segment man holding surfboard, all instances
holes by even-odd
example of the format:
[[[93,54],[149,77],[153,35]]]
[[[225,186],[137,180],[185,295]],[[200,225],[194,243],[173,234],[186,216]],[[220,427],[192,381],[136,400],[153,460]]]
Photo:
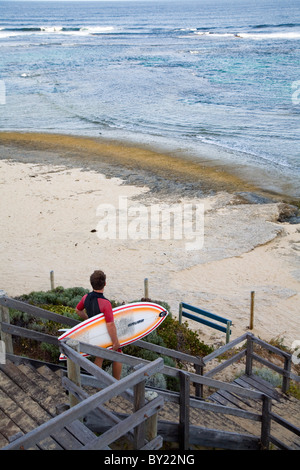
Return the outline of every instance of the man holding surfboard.
[[[104,315],[108,332],[112,342],[112,349],[121,352],[120,345],[114,320],[114,318],[111,304],[109,300],[105,298],[103,293],[106,285],[106,276],[104,272],[100,270],[96,270],[90,277],[90,281],[93,291],[88,294],[84,295],[76,307],[76,313],[84,320],[85,320],[101,313]],[[122,368],[122,363],[117,362],[113,362],[113,376],[118,380],[120,379]],[[99,357],[95,357],[95,364],[102,368],[103,359]]]

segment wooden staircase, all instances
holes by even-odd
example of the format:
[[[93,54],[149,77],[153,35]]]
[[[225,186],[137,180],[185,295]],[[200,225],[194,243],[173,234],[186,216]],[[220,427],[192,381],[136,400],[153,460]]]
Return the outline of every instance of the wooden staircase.
[[[47,422],[56,415],[60,405],[64,405],[66,401],[66,394],[61,384],[60,374],[55,373],[48,367],[44,365],[36,368],[28,364],[21,364],[18,366],[10,362],[0,366],[0,449],[8,444],[14,436],[18,437],[30,431]],[[51,437],[46,438],[40,443],[38,448],[45,450],[76,450],[96,436],[78,420]]]
[[[40,365],[34,366],[25,360],[18,365],[10,361],[0,367],[0,448],[6,447],[11,440],[36,428],[56,416],[61,409],[67,408],[68,398],[62,384],[60,371],[55,371],[46,365]],[[190,426],[201,427],[209,434],[211,429],[217,429],[232,433],[236,433],[248,435],[259,435],[261,423],[242,419],[238,417],[219,414],[190,407]],[[247,388],[262,391],[272,398],[272,411],[296,426],[298,425],[300,416],[300,401],[294,398],[283,394],[261,378],[254,375],[250,377],[244,376],[234,380],[234,384]],[[95,438],[95,434],[84,424],[77,420],[62,430],[40,442],[35,448],[51,450],[72,450],[80,448]],[[212,394],[206,401],[218,404],[255,412],[260,410],[261,404],[256,400],[239,396],[233,393],[221,390]],[[178,404],[166,401],[158,416],[158,432],[168,441],[169,426],[178,422],[180,408]],[[292,449],[300,450],[300,438],[275,423],[272,426],[272,435]],[[107,409],[123,419],[132,413],[132,403],[121,397],[115,397],[106,404]],[[200,448],[206,442],[200,441],[198,445],[191,445],[195,449]]]

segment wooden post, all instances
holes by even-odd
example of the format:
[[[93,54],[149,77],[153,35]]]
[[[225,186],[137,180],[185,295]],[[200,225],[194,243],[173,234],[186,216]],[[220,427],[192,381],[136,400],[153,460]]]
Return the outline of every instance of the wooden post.
[[[157,429],[158,413],[155,413],[155,414],[148,418],[145,425],[145,433],[147,441],[149,442],[156,438],[157,436]],[[153,399],[157,398],[158,394],[156,392],[148,391],[145,394],[145,396],[148,401],[148,402],[153,400]]]
[[[148,299],[149,297],[149,287],[148,278],[145,278],[144,281],[144,298]]]
[[[145,404],[145,380],[144,380],[134,386],[134,411],[136,411],[143,407]],[[134,449],[137,450],[141,448],[145,445],[145,422],[142,422],[142,423],[134,428]]]
[[[180,302],[179,307],[179,324],[182,324],[182,302]]]
[[[195,389],[195,396],[201,398],[203,398],[203,384],[194,383]],[[205,365],[195,364],[194,363],[195,373],[202,376],[203,376],[204,366]],[[196,357],[199,358],[199,356]]]
[[[265,395],[263,397],[262,413],[261,434],[261,449],[264,450],[269,450],[270,439],[271,423],[271,412],[272,402],[271,398]]]
[[[81,386],[80,367],[80,366],[72,361],[68,358],[67,359],[67,366],[68,378],[73,382],[80,387]],[[79,346],[79,342],[74,340],[68,340],[66,344],[73,349],[78,352],[80,352]],[[73,395],[70,392],[69,399],[70,407],[72,407],[79,403],[78,399]]]
[[[245,371],[246,375],[250,376],[252,373],[252,365],[253,359],[252,361],[253,349],[253,343],[252,334],[248,334],[247,337],[246,356],[246,367]]]
[[[8,354],[13,354],[13,348],[12,335],[8,333],[4,333],[1,328],[1,322],[10,324],[10,319],[9,308],[2,306],[0,306],[0,339],[4,342],[5,348],[5,353]],[[5,296],[5,292],[4,291],[0,291],[1,292],[0,296]]]
[[[180,385],[180,412],[179,435],[179,445],[181,450],[189,450],[189,429],[190,395],[190,377],[188,373],[183,371],[179,371]]]
[[[289,389],[290,385],[290,374],[292,362],[292,358],[290,357],[285,357],[284,362],[284,373],[282,381],[282,391],[283,393],[287,393]]]
[[[54,282],[54,271],[52,271],[54,270],[50,271],[50,282],[51,290],[54,290],[55,289]]]
[[[250,318],[249,329],[252,330],[254,326],[254,304],[255,292],[253,291],[251,291],[251,297],[250,314]]]

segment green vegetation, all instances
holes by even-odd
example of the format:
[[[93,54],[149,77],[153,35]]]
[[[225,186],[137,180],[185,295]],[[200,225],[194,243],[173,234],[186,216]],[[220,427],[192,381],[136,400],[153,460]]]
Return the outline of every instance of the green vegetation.
[[[52,290],[32,292],[29,294],[18,297],[18,300],[30,303],[31,304],[39,306],[46,304],[59,305],[71,307],[74,309],[84,294],[88,293],[88,290],[80,287],[66,288],[60,286]]]

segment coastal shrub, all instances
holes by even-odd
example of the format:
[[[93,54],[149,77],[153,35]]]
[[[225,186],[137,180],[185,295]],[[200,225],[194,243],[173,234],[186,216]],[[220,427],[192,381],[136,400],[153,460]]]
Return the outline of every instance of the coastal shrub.
[[[282,376],[268,368],[254,368],[253,371],[254,374],[257,375],[274,386],[275,387],[281,387],[282,383]]]
[[[79,287],[68,288],[64,288],[61,286],[59,286],[54,289],[47,291],[38,291],[27,294],[22,295],[17,299],[34,305],[40,306],[43,304],[59,305],[63,305],[75,308],[79,301],[81,300],[82,296],[89,292],[88,289],[83,288]]]

